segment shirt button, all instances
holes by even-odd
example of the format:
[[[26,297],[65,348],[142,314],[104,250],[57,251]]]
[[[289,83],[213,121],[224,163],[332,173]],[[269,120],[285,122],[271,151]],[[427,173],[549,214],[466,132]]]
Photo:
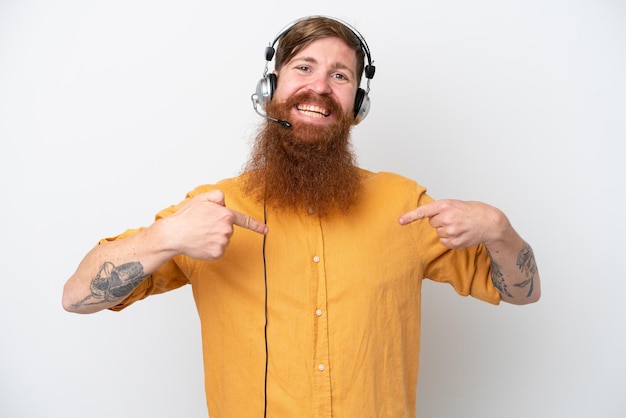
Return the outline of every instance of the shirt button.
[[[325,370],[325,365],[323,364],[319,364],[318,366],[318,370],[323,371]]]
[[[313,259],[314,262],[317,263],[320,261],[320,257],[318,256],[314,256]]]
[[[321,309],[317,309],[315,312],[315,315],[319,317],[320,316],[322,315],[322,311]]]

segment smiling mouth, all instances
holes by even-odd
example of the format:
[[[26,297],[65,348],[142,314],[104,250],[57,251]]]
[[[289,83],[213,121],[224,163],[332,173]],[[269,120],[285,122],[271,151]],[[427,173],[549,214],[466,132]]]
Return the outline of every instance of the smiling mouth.
[[[328,117],[330,115],[330,111],[327,109],[319,106],[307,105],[297,105],[296,108],[299,112],[311,117],[320,118]]]

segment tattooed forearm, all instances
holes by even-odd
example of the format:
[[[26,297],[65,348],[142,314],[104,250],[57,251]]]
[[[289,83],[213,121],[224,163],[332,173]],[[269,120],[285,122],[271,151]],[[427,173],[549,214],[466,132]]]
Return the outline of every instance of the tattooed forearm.
[[[524,275],[525,279],[521,282],[514,285],[517,287],[523,288],[529,286],[528,294],[525,296],[530,297],[534,290],[534,279],[537,272],[537,267],[535,259],[534,254],[531,247],[525,242],[522,248],[518,255],[517,261],[517,265],[520,271]]]
[[[499,293],[505,295],[509,297],[513,297],[509,291],[499,264],[494,261],[490,253],[489,256],[491,261],[491,265],[490,269],[491,273],[491,278],[492,282]]]
[[[537,267],[532,249],[525,241],[517,257],[516,264],[520,273],[522,278],[520,282],[515,283],[513,278],[509,276],[510,271],[507,273],[508,281],[507,281],[500,265],[494,259],[489,252],[491,264],[491,279],[493,284],[500,294],[514,299],[514,297],[508,287],[511,286],[522,289],[528,288],[525,298],[530,298],[535,289],[534,280],[537,274]],[[514,277],[520,277],[520,275],[515,274]]]
[[[116,266],[110,262],[105,262],[100,268],[95,278],[91,281],[90,288],[90,294],[82,300],[73,305],[76,308],[83,306],[119,301],[129,295],[147,276],[143,271],[143,266],[138,262],[131,262]]]

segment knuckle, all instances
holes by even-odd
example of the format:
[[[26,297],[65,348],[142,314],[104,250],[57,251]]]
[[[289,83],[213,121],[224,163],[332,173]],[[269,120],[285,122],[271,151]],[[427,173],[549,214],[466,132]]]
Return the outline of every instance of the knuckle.
[[[252,230],[257,229],[257,223],[252,217],[248,216],[246,216],[245,221],[245,227],[248,229]]]
[[[223,216],[222,220],[224,223],[232,228],[232,225],[236,223],[237,219],[237,217],[235,213],[231,211],[226,211]]]

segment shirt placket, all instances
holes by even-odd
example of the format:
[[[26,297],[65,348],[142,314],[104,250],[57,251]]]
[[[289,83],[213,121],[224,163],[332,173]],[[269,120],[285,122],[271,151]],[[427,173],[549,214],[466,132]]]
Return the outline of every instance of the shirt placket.
[[[318,217],[312,217],[316,233],[309,235],[312,237],[310,259],[312,264],[313,278],[317,283],[314,287],[317,291],[312,313],[315,319],[314,334],[314,356],[311,366],[313,370],[313,394],[315,418],[331,418],[332,414],[331,393],[331,367],[329,349],[327,303],[327,295],[324,252],[324,244],[321,226]]]

